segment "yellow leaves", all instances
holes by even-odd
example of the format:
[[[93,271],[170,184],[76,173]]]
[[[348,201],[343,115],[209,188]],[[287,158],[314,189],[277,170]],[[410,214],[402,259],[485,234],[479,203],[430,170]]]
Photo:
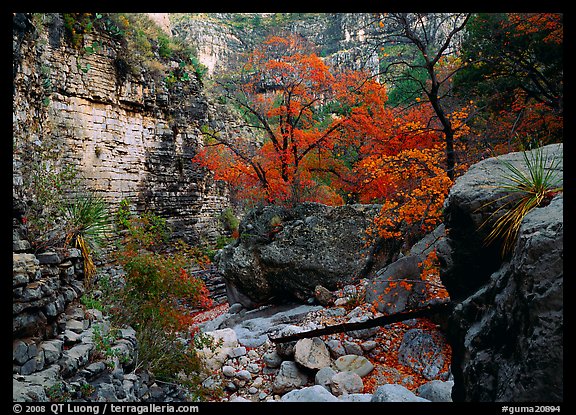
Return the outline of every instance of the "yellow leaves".
[[[425,149],[407,149],[394,156],[381,157],[378,164],[380,168],[372,171],[372,181],[382,180],[382,174],[387,177],[388,182],[395,184],[396,188],[393,197],[385,200],[379,214],[374,222],[375,233],[384,238],[400,238],[408,227],[414,232],[429,232],[442,221],[442,209],[444,200],[452,183],[441,166],[443,155],[440,147]],[[375,165],[378,160],[373,158],[365,164],[369,166]]]
[[[450,121],[455,132],[454,137],[456,139],[462,138],[471,132],[470,127],[466,124],[470,115],[476,108],[473,100],[469,100],[468,103],[459,109],[455,110],[447,116]]]

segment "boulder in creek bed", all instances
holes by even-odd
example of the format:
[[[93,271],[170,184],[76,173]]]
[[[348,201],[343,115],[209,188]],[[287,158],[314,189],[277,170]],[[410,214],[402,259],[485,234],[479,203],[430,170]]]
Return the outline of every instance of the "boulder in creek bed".
[[[334,361],[334,366],[340,371],[351,371],[357,373],[361,377],[363,377],[370,373],[374,368],[373,364],[366,358],[362,356],[354,355],[346,355],[341,357],[340,357]]]
[[[349,371],[343,371],[335,374],[331,379],[330,387],[333,395],[338,396],[353,393],[359,393],[363,391],[364,386],[363,382],[361,378],[357,373]]]
[[[327,390],[323,387],[319,385],[311,386],[289,392],[282,396],[280,400],[282,402],[338,402],[338,399]]]
[[[331,362],[330,353],[324,342],[319,337],[315,337],[311,338],[307,338],[299,340],[296,342],[294,350],[294,359],[296,362],[309,369],[320,369],[329,366]]]
[[[500,171],[506,172],[499,160],[494,158],[484,160],[470,167],[466,173],[457,179],[445,202],[444,212],[449,252],[440,254],[441,272],[440,276],[452,300],[458,303],[448,321],[447,334],[452,350],[451,370],[454,382],[452,401],[563,402],[563,194],[555,195],[549,203],[533,209],[523,218],[512,252],[504,260],[497,245],[485,247],[483,241],[490,227],[479,227],[503,202],[497,200],[505,194],[497,185],[503,180]],[[555,171],[561,181],[563,170],[563,144],[550,144],[540,150],[549,160],[554,158],[560,162]],[[526,170],[523,153],[504,154],[500,159],[512,163],[517,169]]]
[[[435,379],[442,375],[442,371],[446,361],[445,349],[448,347],[444,336],[438,331],[431,332],[431,331],[419,329],[410,329],[404,335],[401,344],[398,350],[398,358],[399,362],[411,368],[415,371],[422,374],[426,379],[431,380]]]
[[[377,388],[372,397],[371,402],[430,402],[429,400],[416,396],[415,394],[406,388],[400,385],[394,384],[385,384],[387,385],[382,385]]]
[[[333,207],[307,201],[290,209],[278,206],[269,206],[253,209],[243,219],[239,227],[240,237],[236,242],[222,249],[216,257],[219,271],[226,280],[228,291],[235,297],[232,302],[238,301],[248,308],[282,299],[291,298],[301,302],[314,297],[316,287],[320,285],[332,291],[342,285],[356,282],[363,276],[369,263],[371,248],[366,231],[380,210],[380,205],[349,205]]]
[[[273,382],[272,387],[273,392],[279,394],[283,394],[292,390],[303,387],[308,381],[308,375],[301,370],[295,362],[291,361],[283,361],[277,374]],[[321,385],[320,387],[324,389]]]

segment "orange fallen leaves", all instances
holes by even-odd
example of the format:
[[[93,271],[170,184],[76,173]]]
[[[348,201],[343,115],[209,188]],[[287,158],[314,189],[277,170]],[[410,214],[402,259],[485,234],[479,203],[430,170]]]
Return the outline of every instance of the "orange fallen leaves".
[[[402,342],[403,336],[406,331],[417,328],[429,331],[435,335],[442,336],[437,326],[428,319],[417,319],[415,325],[407,325],[403,323],[396,323],[389,326],[388,328],[382,327],[378,335],[378,339],[380,343],[390,339],[390,345],[387,350],[369,358],[369,359],[375,367],[381,366],[393,369],[389,372],[375,369],[363,379],[364,385],[364,393],[374,393],[378,386],[388,383],[399,383],[398,376],[405,381],[401,384],[412,391],[429,381],[420,373],[407,366],[400,363],[398,357],[399,348]],[[443,342],[444,346],[441,352],[444,357],[444,365],[439,374],[446,374],[450,369],[451,356],[452,352],[448,342]]]

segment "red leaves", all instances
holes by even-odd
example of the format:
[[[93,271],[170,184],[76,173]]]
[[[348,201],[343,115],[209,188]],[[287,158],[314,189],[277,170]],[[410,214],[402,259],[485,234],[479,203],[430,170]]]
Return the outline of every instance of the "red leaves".
[[[380,353],[369,358],[376,368],[363,379],[364,385],[364,393],[373,393],[378,386],[389,383],[393,384],[402,382],[408,389],[413,391],[425,383],[430,382],[422,374],[408,366],[402,364],[399,360],[399,348],[405,332],[416,328],[428,331],[434,335],[441,335],[436,325],[427,319],[417,319],[415,324],[410,326],[403,323],[395,323],[386,327],[382,327],[377,337],[378,343],[386,343],[387,347]],[[444,366],[439,373],[445,374],[450,370],[451,354],[451,349],[448,342],[440,342],[445,346],[441,352],[444,357]]]

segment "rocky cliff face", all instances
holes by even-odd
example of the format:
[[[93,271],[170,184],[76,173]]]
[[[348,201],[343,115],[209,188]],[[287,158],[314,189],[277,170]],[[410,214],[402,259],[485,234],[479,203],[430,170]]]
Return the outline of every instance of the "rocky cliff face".
[[[495,159],[487,159],[473,166],[453,185],[445,207],[447,242],[451,249],[438,255],[444,266],[441,277],[452,298],[459,303],[450,319],[449,332],[453,353],[452,370],[455,382],[452,394],[454,401],[475,401],[542,402],[563,400],[563,197],[560,193],[547,205],[533,209],[524,217],[516,244],[509,258],[502,260],[496,247],[487,247],[482,243],[488,228],[479,226],[498,208],[498,203],[490,203],[498,200],[503,194],[497,186],[502,165]],[[564,157],[561,143],[545,147],[545,153],[560,160]],[[500,157],[522,169],[524,160],[519,152]],[[562,162],[557,173],[562,176]]]
[[[337,67],[352,69],[365,69],[374,74],[378,71],[379,59],[374,47],[368,42],[376,27],[370,13],[261,13],[201,13],[172,18],[172,32],[175,37],[196,45],[200,62],[206,66],[210,74],[218,74],[237,67],[242,61],[242,54],[251,50],[270,33],[291,33],[299,35],[316,45],[318,54]]]
[[[200,127],[208,120],[208,106],[198,79],[192,77],[185,82],[179,82],[170,86],[147,73],[133,73],[127,68],[120,42],[108,33],[96,30],[84,35],[83,46],[75,49],[66,38],[61,14],[46,14],[42,22],[33,22],[29,15],[16,14],[13,34],[14,70],[13,88],[14,180],[14,194],[18,195],[24,179],[22,171],[27,155],[42,151],[58,154],[56,167],[77,166],[87,187],[99,192],[115,207],[121,199],[128,199],[135,210],[149,209],[164,217],[175,227],[177,235],[198,241],[219,226],[215,217],[227,204],[226,190],[212,182],[203,170],[192,164],[191,160],[200,144]],[[85,46],[99,45],[88,53]]]

